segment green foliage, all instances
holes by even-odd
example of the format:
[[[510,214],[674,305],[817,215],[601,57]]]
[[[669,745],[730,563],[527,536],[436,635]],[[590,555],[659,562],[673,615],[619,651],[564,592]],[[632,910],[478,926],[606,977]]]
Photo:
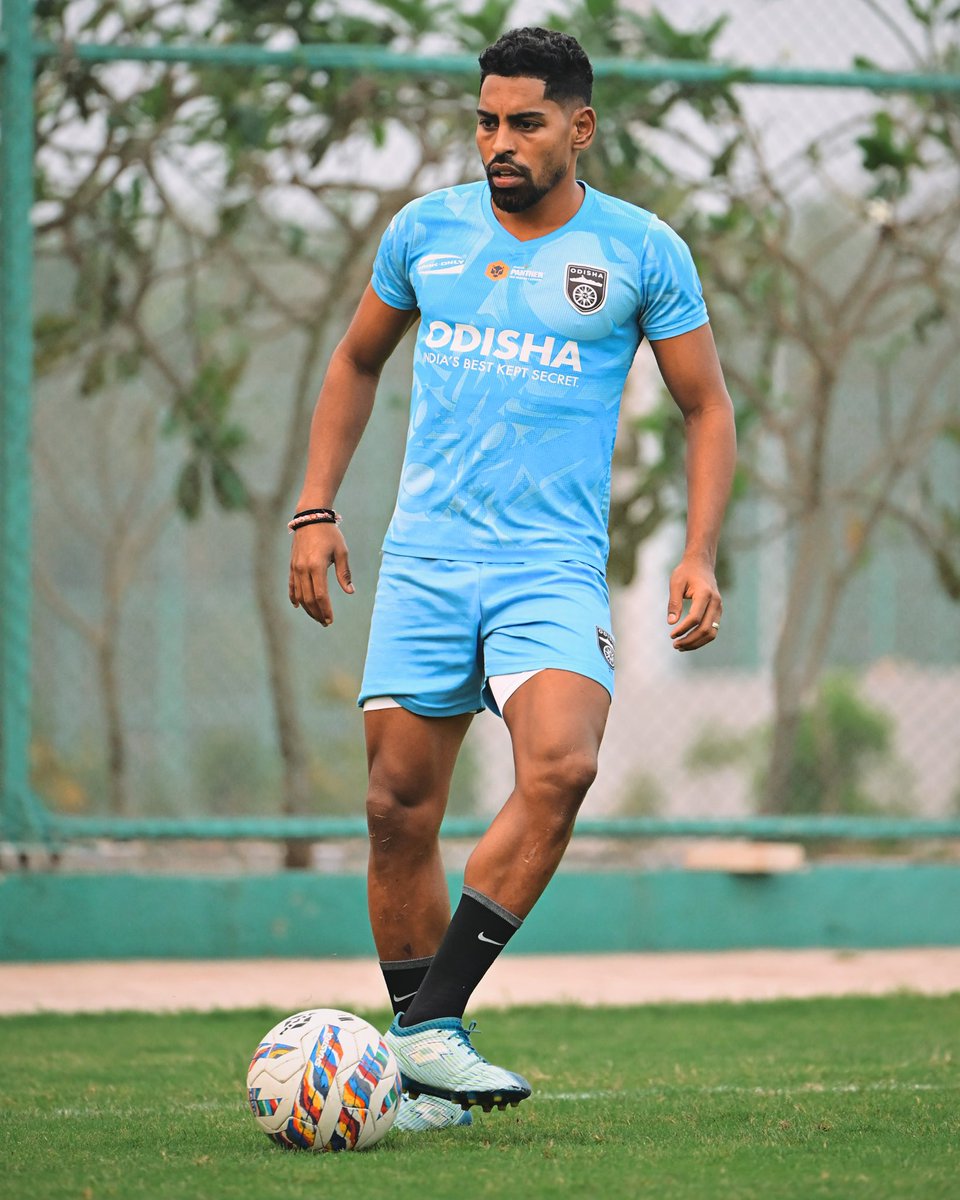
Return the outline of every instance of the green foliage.
[[[58,127],[78,114],[87,121],[103,118],[110,151],[124,167],[104,192],[92,175],[71,189],[62,173],[41,170],[44,200],[62,204],[72,247],[77,283],[72,316],[42,323],[38,348],[44,370],[73,352],[82,359],[81,394],[92,395],[127,378],[146,361],[160,368],[170,394],[167,432],[184,440],[187,452],[174,486],[179,508],[190,520],[201,517],[206,496],[231,511],[247,508],[251,497],[237,458],[246,436],[230,412],[256,347],[251,322],[278,316],[274,296],[255,289],[242,296],[187,298],[179,354],[144,340],[146,304],[169,283],[156,251],[173,237],[184,244],[182,287],[196,290],[200,270],[214,269],[217,247],[241,247],[242,255],[264,246],[300,261],[315,259],[328,269],[324,286],[334,292],[341,265],[365,254],[391,211],[409,197],[399,193],[367,232],[357,220],[358,204],[349,186],[329,189],[320,182],[327,163],[338,163],[358,139],[382,147],[395,125],[414,133],[433,162],[449,158],[452,147],[469,145],[474,85],[460,77],[272,67],[237,70],[217,64],[151,64],[123,99],[113,92],[107,67],[53,59],[42,67],[40,93],[40,162]],[[303,44],[393,46],[415,50],[424,38],[456,50],[478,50],[504,32],[512,14],[509,0],[490,0],[468,12],[447,0],[380,0],[360,10],[330,3],[221,0],[205,10],[165,10],[161,22],[152,6],[120,14],[128,37],[151,36],[165,42],[262,43],[279,34]],[[692,88],[666,83],[646,87],[607,77],[596,88],[604,129],[587,167],[595,185],[637,195],[682,228],[692,191],[648,145],[648,131],[664,128],[684,105],[710,118],[738,111],[734,95],[725,84]],[[618,0],[568,4],[551,23],[569,27],[594,55],[646,58],[709,59],[724,19],[683,31],[658,10],[639,16]],[[670,423],[659,462],[633,464],[644,476],[612,516],[616,544],[614,578],[626,581],[634,574],[637,547],[663,522],[677,517],[678,425]],[[222,182],[209,177],[212,226],[183,221],[176,198],[163,184],[156,164],[200,151],[223,164]],[[277,163],[292,152],[303,154],[317,181],[300,171],[297,187],[328,213],[334,234],[320,241],[296,221],[273,219],[262,195],[277,182]],[[42,3],[37,9],[38,33],[61,40],[68,11],[80,37],[118,40],[115,7]],[[221,342],[228,324],[244,351],[226,353]],[[716,160],[717,173],[727,170],[737,148],[732,144]]]
[[[938,17],[943,14],[950,0],[930,0],[926,3],[922,3],[921,0],[905,0],[908,9],[917,21],[928,28],[934,25]],[[960,9],[956,5],[947,18],[957,20],[960,15]]]
[[[359,816],[363,814],[363,800],[366,790],[366,763],[364,743],[355,726],[348,725],[341,717],[340,726],[345,732],[326,736],[311,759],[309,769],[310,789],[314,812],[326,815]]]
[[[608,577],[614,584],[627,585],[634,579],[640,545],[662,525],[678,518],[685,510],[685,494],[683,490],[685,442],[683,422],[675,406],[665,395],[661,395],[657,407],[647,414],[623,424],[617,444],[614,462],[615,482],[611,498],[608,531],[610,538]]]
[[[600,120],[598,136],[583,164],[592,183],[617,195],[642,195],[644,207],[669,213],[672,225],[683,225],[686,207],[696,189],[678,175],[674,164],[659,157],[651,143],[651,131],[671,129],[671,120],[678,111],[693,112],[710,121],[724,122],[740,110],[735,94],[728,83],[683,84],[672,82],[641,84],[613,76],[603,76],[595,81],[594,104]],[[574,33],[591,56],[636,61],[658,58],[710,62],[713,58],[713,45],[727,18],[686,32],[678,31],[657,8],[645,15],[636,13],[617,0],[596,4],[588,16],[574,8],[550,23]]]
[[[483,5],[473,13],[461,11],[459,17],[463,24],[465,36],[463,40],[467,47],[482,49],[494,41],[509,27],[508,18],[511,11],[514,7],[513,0],[484,0]]]
[[[784,794],[780,796],[777,811],[786,814],[822,814],[869,815],[909,811],[909,782],[893,748],[894,723],[890,716],[859,697],[854,681],[843,673],[830,673],[824,677],[813,701],[801,712],[792,746]],[[750,770],[758,803],[764,798],[771,727],[767,725],[741,734],[712,726],[690,747],[685,760],[687,768],[702,772],[745,766]]]
[[[122,384],[142,369],[184,453],[174,485],[181,512],[197,520],[208,502],[253,514],[254,478],[240,466],[250,433],[237,414],[246,375],[263,345],[290,332],[333,340],[387,218],[445,165],[451,182],[476,172],[470,149],[474,82],[456,75],[276,67],[234,69],[210,64],[150,64],[119,89],[115,69],[62,57],[44,60],[38,71],[38,196],[49,214],[40,237],[70,261],[76,285],[63,310],[37,321],[38,369],[77,368],[83,396]],[[596,82],[599,136],[582,166],[591,183],[661,213],[695,248],[737,411],[742,454],[734,502],[749,496],[771,506],[779,534],[828,494],[823,430],[835,426],[843,373],[908,320],[932,360],[957,323],[958,299],[948,239],[955,234],[960,132],[955,105],[940,95],[877,96],[875,112],[815,136],[799,154],[770,164],[766,139],[749,127],[732,84],[641,84],[607,75]],[[515,11],[505,0],[490,0],[466,13],[450,0],[376,0],[356,8],[329,0],[216,0],[207,6],[136,5],[40,0],[35,9],[37,35],[64,44],[72,39],[232,45],[293,38],[295,43],[473,51],[501,33]],[[683,520],[683,425],[664,397],[652,415],[624,431],[610,516],[612,582],[632,580],[641,545],[666,523]],[[667,5],[636,11],[622,0],[572,0],[543,21],[575,33],[594,57],[713,62],[725,17],[680,29]],[[958,70],[955,6],[944,0],[907,0],[896,18],[927,70]],[[960,595],[955,498],[923,502],[921,538],[949,595]],[[402,131],[406,151],[390,181],[338,182],[361,146],[385,146]],[[811,182],[838,196],[846,227],[821,238],[820,213],[805,216],[796,199]],[[299,452],[307,425],[303,383],[274,441]],[[854,192],[829,173],[855,143],[868,180]],[[71,156],[62,149],[78,119],[105,136],[95,153]],[[257,487],[290,495],[292,471],[283,463],[270,479],[257,476]],[[843,296],[873,263],[874,292]],[[171,172],[196,187],[186,202],[169,183]],[[783,480],[765,471],[772,458],[791,468]],[[872,473],[864,503],[873,503],[879,472]],[[923,206],[929,194],[944,197],[940,210]]]
[[[871,768],[889,767],[893,756],[892,746],[893,722],[888,715],[864,702],[857,694],[852,680],[839,673],[824,677],[813,705],[802,715],[794,747],[783,812],[826,812],[850,814],[869,814],[877,809],[866,788],[866,776]]]
[[[585,6],[587,12],[592,19],[598,22],[611,19],[615,16],[617,8],[617,0],[586,0]]]
[[[863,152],[863,165],[866,170],[875,174],[877,180],[875,194],[879,196],[896,196],[905,194],[909,189],[911,168],[923,165],[918,145],[887,110],[874,113],[872,131],[856,139]]]
[[[227,510],[244,509],[250,504],[247,489],[232,457],[247,444],[248,432],[233,420],[231,411],[235,391],[246,365],[246,351],[240,351],[230,360],[210,359],[200,367],[188,390],[178,396],[168,417],[165,432],[169,435],[185,430],[188,435],[192,453],[180,471],[176,491],[178,507],[189,520],[196,520],[201,512],[204,493],[204,479],[208,473],[214,496],[221,507]]]
[[[468,740],[461,748],[452,778],[446,815],[458,817],[472,816],[478,812],[478,803],[479,765],[475,746]]]
[[[666,809],[666,797],[662,787],[654,775],[649,772],[642,771],[632,774],[619,799],[618,810],[619,815],[638,818],[652,818],[662,816]]]
[[[195,520],[200,516],[203,493],[203,483],[202,464],[194,458],[186,461],[183,465],[179,474],[176,487],[176,497],[179,509],[190,520]]]
[[[105,785],[98,747],[88,740],[68,751],[61,750],[52,736],[37,731],[32,740],[30,749],[31,767],[31,787],[54,812],[73,814],[85,813],[95,806],[94,797],[104,795]]]
[[[194,791],[201,811],[207,815],[234,815],[261,814],[277,811],[278,765],[275,750],[263,741],[262,731],[220,728],[203,731],[195,741],[191,756],[190,773]]]
[[[37,315],[34,321],[33,331],[34,339],[34,369],[39,375],[51,369],[65,357],[74,353],[78,346],[81,334],[74,313],[44,312]]]
[[[752,760],[757,738],[756,731],[739,734],[716,724],[710,724],[688,748],[684,761],[687,768],[694,771],[706,772],[739,766]]]
[[[637,23],[645,34],[649,52],[654,56],[685,61],[708,62],[713,56],[713,44],[730,19],[727,15],[722,15],[706,26],[690,31],[682,31],[670,23],[659,9],[654,8],[648,16],[642,15],[637,17]]]

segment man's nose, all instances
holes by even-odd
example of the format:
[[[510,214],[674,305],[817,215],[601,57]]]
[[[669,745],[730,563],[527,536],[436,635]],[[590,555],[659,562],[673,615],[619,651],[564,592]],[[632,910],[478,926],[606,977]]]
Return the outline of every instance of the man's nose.
[[[512,155],[515,150],[515,137],[509,126],[501,123],[495,131],[491,145],[493,156]]]

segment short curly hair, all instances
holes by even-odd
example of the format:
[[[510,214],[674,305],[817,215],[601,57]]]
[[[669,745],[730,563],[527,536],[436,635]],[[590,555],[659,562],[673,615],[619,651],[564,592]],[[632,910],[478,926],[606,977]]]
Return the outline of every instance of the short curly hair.
[[[592,97],[593,71],[589,58],[577,40],[568,34],[540,27],[523,27],[508,31],[480,54],[481,85],[488,75],[542,79],[545,84],[544,98],[558,102],[573,100],[589,105]]]

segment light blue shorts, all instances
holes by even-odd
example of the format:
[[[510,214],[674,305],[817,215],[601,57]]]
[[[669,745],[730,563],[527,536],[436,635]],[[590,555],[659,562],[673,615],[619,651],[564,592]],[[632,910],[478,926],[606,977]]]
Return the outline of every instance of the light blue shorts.
[[[371,697],[388,696],[413,713],[436,717],[479,711],[485,706],[500,715],[487,681],[491,677],[555,667],[598,681],[612,696],[615,657],[606,580],[596,568],[577,562],[490,563],[418,558],[383,553],[377,589],[364,674],[358,705]]]

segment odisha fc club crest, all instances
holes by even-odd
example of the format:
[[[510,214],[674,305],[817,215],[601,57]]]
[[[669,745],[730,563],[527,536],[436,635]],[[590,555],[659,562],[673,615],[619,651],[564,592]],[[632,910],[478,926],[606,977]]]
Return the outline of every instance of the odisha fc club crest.
[[[610,633],[598,626],[596,629],[599,648],[605,660],[611,669],[615,669],[615,645],[613,637]]]
[[[606,298],[608,275],[608,270],[580,264],[567,264],[565,276],[565,293],[568,300],[578,312],[586,314],[595,312],[602,308]]]

